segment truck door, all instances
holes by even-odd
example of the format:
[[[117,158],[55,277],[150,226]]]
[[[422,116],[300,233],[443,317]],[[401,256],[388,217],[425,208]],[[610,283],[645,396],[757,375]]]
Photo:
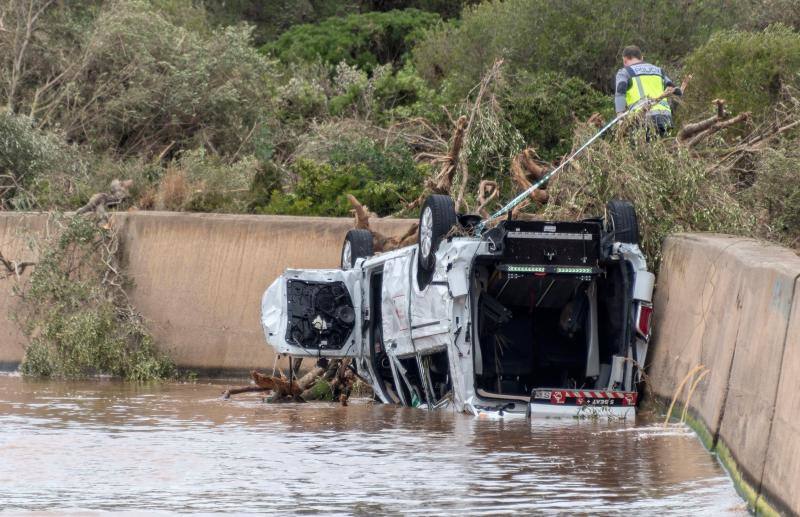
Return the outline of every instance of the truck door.
[[[298,357],[357,357],[361,352],[361,341],[362,311],[360,270],[297,270],[287,269],[266,291],[262,299],[262,324],[268,343],[280,354],[287,354]]]

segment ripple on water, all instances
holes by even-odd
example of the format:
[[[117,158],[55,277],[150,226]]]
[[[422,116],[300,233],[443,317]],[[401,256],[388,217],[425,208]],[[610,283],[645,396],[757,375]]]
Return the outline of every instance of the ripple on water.
[[[611,513],[694,515],[746,514],[744,507],[723,471],[686,426],[663,427],[656,422],[618,423],[565,420],[521,421],[485,421],[458,414],[407,409],[358,401],[345,408],[323,403],[274,405],[262,404],[260,396],[244,395],[232,401],[220,401],[220,384],[165,384],[145,386],[106,381],[77,383],[33,382],[3,375],[0,388],[0,509],[23,511],[79,512],[94,511],[329,513],[361,515],[456,513],[460,514]]]

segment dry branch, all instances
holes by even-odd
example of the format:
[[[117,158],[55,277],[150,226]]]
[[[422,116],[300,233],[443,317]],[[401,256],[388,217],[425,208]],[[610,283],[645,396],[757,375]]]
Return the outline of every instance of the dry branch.
[[[693,148],[700,142],[718,131],[747,120],[750,116],[750,112],[744,112],[730,119],[717,122],[703,131],[699,133],[686,143],[686,147]]]
[[[93,195],[90,199],[88,203],[77,210],[75,214],[79,215],[92,212],[99,216],[103,220],[107,219],[107,214],[106,209],[118,205],[130,196],[129,190],[133,185],[133,180],[122,180],[116,179],[111,182],[109,193],[98,193]]]
[[[8,278],[13,275],[19,279],[20,275],[22,275],[27,268],[36,265],[36,262],[24,261],[22,262],[6,259],[0,251],[0,264],[6,270],[7,274],[1,278]]]
[[[363,205],[352,194],[347,194],[347,198],[353,208],[356,229],[365,229],[371,231],[373,238],[373,251],[377,253],[388,251],[413,244],[417,242],[417,235],[418,223],[412,224],[406,232],[400,236],[387,236],[370,227],[369,221],[375,214],[370,212],[367,206]]]
[[[527,148],[519,154],[512,160],[511,167],[511,174],[513,182],[522,190],[526,190],[532,186],[534,182],[540,179],[546,172],[547,168],[537,162],[537,156],[533,148]],[[546,203],[550,196],[543,189],[536,189],[531,192],[530,198],[539,203]],[[516,212],[520,211],[522,207],[518,207]]]

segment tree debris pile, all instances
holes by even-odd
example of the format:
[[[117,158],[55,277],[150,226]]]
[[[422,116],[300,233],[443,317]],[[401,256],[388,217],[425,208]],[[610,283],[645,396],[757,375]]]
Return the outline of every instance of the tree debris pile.
[[[331,360],[321,358],[312,369],[298,379],[294,378],[293,371],[299,367],[299,360],[290,361],[290,374],[287,378],[281,371],[279,375],[267,375],[256,370],[251,371],[252,384],[244,387],[230,388],[223,393],[223,398],[227,399],[236,394],[250,392],[268,392],[272,393],[265,400],[270,403],[291,402],[303,402],[316,400],[337,401],[345,407],[352,393],[363,384],[357,376],[351,365],[351,358]]]
[[[571,220],[600,215],[608,199],[621,198],[633,201],[639,213],[645,253],[659,265],[661,241],[667,234],[678,231],[714,231],[744,235],[762,235],[795,247],[800,246],[800,233],[791,216],[800,210],[800,190],[791,170],[797,156],[795,140],[800,120],[800,105],[796,90],[784,85],[772,116],[756,120],[749,111],[732,116],[722,98],[712,101],[713,115],[697,117],[680,111],[681,106],[671,90],[664,94],[677,104],[677,111],[686,122],[674,131],[674,135],[648,142],[643,128],[646,109],[636,112],[609,136],[594,143],[579,159],[572,162],[546,185],[533,191],[528,199],[514,209],[512,216],[517,219]],[[427,180],[423,196],[407,206],[408,210],[416,208],[423,197],[431,193],[452,195],[462,213],[476,213],[485,219],[513,195],[528,188],[567,157],[551,162],[541,160],[533,146],[521,148],[512,155],[504,172],[488,177],[470,170],[482,148],[492,148],[484,143],[476,144],[477,120],[499,120],[501,116],[490,112],[501,108],[493,102],[492,84],[501,79],[499,60],[477,87],[474,99],[465,101],[464,110],[467,114],[455,122],[449,151],[435,159],[444,165]],[[415,225],[404,236],[392,237],[373,232],[376,251],[385,251],[416,243]],[[576,124],[573,150],[605,124],[600,114],[594,114],[585,122]],[[358,228],[370,229],[369,220],[376,216],[353,196],[348,196]],[[795,192],[789,195],[778,190],[787,186]],[[688,77],[681,86],[684,91],[689,87]],[[768,163],[781,165],[767,168]]]

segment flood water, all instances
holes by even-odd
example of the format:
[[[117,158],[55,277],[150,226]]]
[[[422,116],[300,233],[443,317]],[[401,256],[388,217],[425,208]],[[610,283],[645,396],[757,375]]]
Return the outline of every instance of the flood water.
[[[117,512],[165,512],[371,515],[420,514],[537,514],[746,515],[745,507],[722,468],[687,428],[678,425],[664,430],[657,421],[641,417],[634,423],[545,420],[486,421],[450,412],[429,412],[357,401],[346,407],[323,403],[268,405],[256,394],[237,395],[230,402],[219,399],[225,385],[204,383],[140,385],[112,381],[58,382],[29,381],[13,376],[0,376],[0,511],[54,515]]]

